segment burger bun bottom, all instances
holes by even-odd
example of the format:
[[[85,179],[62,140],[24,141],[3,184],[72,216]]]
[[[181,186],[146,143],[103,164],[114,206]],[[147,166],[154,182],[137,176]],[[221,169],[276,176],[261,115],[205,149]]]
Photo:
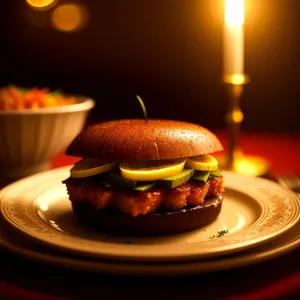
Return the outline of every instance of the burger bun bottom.
[[[212,198],[206,199],[204,204],[172,212],[160,212],[150,213],[146,215],[139,215],[135,217],[112,209],[108,209],[95,210],[91,205],[80,203],[72,203],[72,207],[75,214],[80,221],[94,229],[125,235],[144,236],[174,234],[181,233],[197,229],[209,224],[217,218],[221,210],[223,198],[221,195],[219,198]]]

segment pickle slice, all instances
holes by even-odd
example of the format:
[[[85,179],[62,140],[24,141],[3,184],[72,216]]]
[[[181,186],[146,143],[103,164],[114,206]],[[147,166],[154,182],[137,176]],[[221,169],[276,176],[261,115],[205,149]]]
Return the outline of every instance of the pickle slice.
[[[218,162],[214,156],[207,154],[203,154],[205,155],[200,155],[195,157],[191,157],[187,159],[185,166],[189,168],[192,168],[196,170],[205,171],[210,171],[217,170],[218,168]]]
[[[210,172],[210,177],[222,177],[223,176],[221,170],[218,169]]]
[[[156,181],[152,182],[139,182],[135,188],[133,189],[139,191],[144,191],[144,192],[149,190],[153,188],[157,183]]]
[[[159,184],[164,187],[167,188],[174,188],[188,181],[194,174],[195,170],[193,169],[185,168],[183,171],[178,174],[172,176],[159,180]]]
[[[122,162],[119,167],[122,177],[132,180],[143,181],[153,181],[165,178],[165,177],[172,176],[181,172],[184,168],[185,163],[185,159],[180,159],[180,160],[164,162],[150,161],[143,164]]]
[[[208,171],[195,171],[195,173],[192,178],[192,179],[206,182],[208,179],[210,175],[210,172]]]
[[[120,162],[110,160],[100,159],[96,159],[84,158],[78,162],[71,168],[70,173],[71,177],[74,178],[81,178],[88,177],[100,174],[111,170],[117,167],[119,163]]]
[[[137,185],[137,181],[135,180],[128,179],[123,177],[117,172],[108,172],[107,175],[108,179],[113,182],[117,185],[127,188],[135,188]]]

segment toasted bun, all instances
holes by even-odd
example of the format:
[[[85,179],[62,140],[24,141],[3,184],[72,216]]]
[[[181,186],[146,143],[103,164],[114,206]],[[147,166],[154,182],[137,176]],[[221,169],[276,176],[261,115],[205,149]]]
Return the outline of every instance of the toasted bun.
[[[150,120],[146,123],[144,119],[129,119],[127,120],[120,120],[105,122],[88,127],[81,133],[77,136],[68,148],[66,154],[74,156],[94,158],[104,158],[118,160],[134,161],[163,160],[175,159],[183,157],[187,157],[216,152],[223,149],[221,144],[217,137],[209,130],[201,126],[194,124],[180,121],[162,120]]]
[[[190,231],[204,226],[210,223],[217,218],[221,210],[223,197],[215,198],[207,199],[204,204],[174,212],[160,213],[152,213],[135,217],[114,210],[106,209],[96,210],[92,207],[86,204],[72,203],[73,210],[76,216],[84,223],[91,226],[93,228],[100,230],[108,231],[120,234],[133,235],[158,235],[175,234]]]

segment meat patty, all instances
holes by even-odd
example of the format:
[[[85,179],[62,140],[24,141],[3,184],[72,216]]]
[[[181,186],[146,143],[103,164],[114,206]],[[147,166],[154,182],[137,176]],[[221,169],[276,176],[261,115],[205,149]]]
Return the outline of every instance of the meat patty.
[[[175,188],[169,190],[158,187],[145,192],[116,187],[105,187],[101,185],[96,176],[94,177],[77,179],[69,178],[64,181],[66,185],[70,200],[74,203],[87,203],[93,206],[97,210],[107,207],[112,207],[127,214],[134,216],[140,215],[144,215],[148,213],[154,212],[160,209],[170,211],[179,210],[187,206],[195,206],[203,203],[206,197],[219,197],[223,192],[223,177],[210,178],[206,183],[199,181],[191,180]]]

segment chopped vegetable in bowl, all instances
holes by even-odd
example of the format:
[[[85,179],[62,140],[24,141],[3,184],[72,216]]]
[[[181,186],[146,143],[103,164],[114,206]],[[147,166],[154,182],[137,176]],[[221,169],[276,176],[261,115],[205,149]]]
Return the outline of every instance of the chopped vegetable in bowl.
[[[69,96],[63,95],[60,91],[56,91],[50,92],[50,90],[46,88],[39,89],[35,87],[30,89],[27,89],[14,86],[9,86],[0,88],[0,111],[16,110],[27,109],[35,109],[49,107],[54,107],[73,104],[77,102],[76,98],[73,96]]]

